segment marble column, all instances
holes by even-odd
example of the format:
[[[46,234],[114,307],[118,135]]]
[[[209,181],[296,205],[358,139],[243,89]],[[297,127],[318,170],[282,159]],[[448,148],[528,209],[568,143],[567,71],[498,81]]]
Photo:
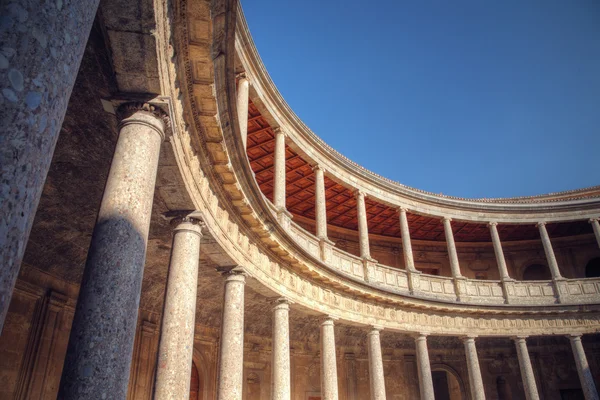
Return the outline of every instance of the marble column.
[[[401,234],[405,265],[406,270],[412,272],[416,271],[414,264],[414,260],[411,242],[409,227],[407,216],[407,211],[404,207],[399,209]]]
[[[420,393],[421,400],[434,400],[434,392],[432,375],[427,345],[427,334],[420,333],[415,338],[418,373]]]
[[[322,400],[338,400],[338,395],[337,365],[336,358],[335,338],[334,329],[334,318],[329,316],[322,319],[321,326],[321,396]]]
[[[192,364],[196,307],[198,271],[200,252],[200,241],[202,236],[200,221],[189,217],[183,217],[175,228],[168,276],[159,347],[154,399],[159,400],[169,400],[184,399],[189,396],[190,384],[190,376]]]
[[[454,278],[458,278],[462,277],[460,270],[459,262],[456,247],[452,229],[451,224],[452,219],[444,216],[443,221],[444,229],[448,252],[450,262],[451,272]]]
[[[291,370],[290,366],[289,323],[289,301],[284,298],[279,298],[273,308],[273,328],[272,351],[272,360],[271,371],[272,375],[271,384],[271,400],[290,400],[291,396]]]
[[[497,222],[490,222],[489,225],[491,235],[495,254],[496,257],[500,275],[500,279],[503,281],[507,280],[511,280],[508,272],[504,254],[503,251],[502,246],[497,227]]]
[[[537,225],[539,229],[540,235],[546,256],[549,266],[550,270],[553,280],[562,279],[562,278],[553,249],[550,238],[547,231],[546,226],[546,222],[539,222]]]
[[[149,104],[128,103],[119,108],[118,113],[121,117],[120,132],[94,230],[83,275],[60,386],[59,397],[64,400],[87,398],[126,398],[136,325],[142,279],[160,149],[168,119],[162,110]]]
[[[518,360],[521,372],[522,381],[526,397],[527,400],[539,400],[539,397],[534,374],[530,358],[527,347],[526,338],[527,337],[521,336],[514,338],[517,352]]]
[[[275,136],[274,163],[274,183],[273,198],[274,204],[277,210],[286,210],[286,166],[285,143],[285,134],[279,127],[273,128]]]
[[[574,334],[569,336],[570,341],[582,389],[586,400],[599,400],[599,396],[595,385],[593,376],[590,370],[586,355],[583,346],[581,339],[581,335]]]
[[[217,388],[217,400],[242,400],[243,376],[244,319],[244,296],[245,274],[238,270],[232,270],[226,274],[224,296],[219,353],[219,364]]]
[[[367,217],[365,201],[365,195],[363,191],[357,190],[355,193],[356,197],[357,207],[357,213],[359,236],[359,240],[360,254],[361,258],[366,259],[370,259],[369,235],[368,230]]]
[[[322,167],[317,165],[313,168],[315,175],[315,198],[316,232],[316,236],[320,239],[327,239],[327,227],[326,202],[324,176],[324,171]]]
[[[249,82],[247,78],[245,73],[241,73],[239,76],[237,88],[237,109],[239,124],[242,140],[243,148],[246,149],[247,139],[248,114],[249,96]]]
[[[0,203],[0,333],[2,329],[32,225],[71,93],[96,12],[100,0],[86,0],[42,3],[38,0],[19,0],[11,2],[5,1],[0,2],[0,13],[2,17],[0,61],[0,102],[2,109],[0,116]]]
[[[382,328],[377,326],[373,326],[368,334],[368,346],[369,366],[370,396],[371,400],[386,400],[385,382],[384,375],[382,354],[380,340],[380,332]]]
[[[478,358],[474,336],[469,336],[462,339],[465,347],[465,351],[467,362],[471,395],[471,400],[485,400],[485,392]]]
[[[600,226],[599,219],[597,218],[593,218],[589,220],[589,223],[592,224],[593,229],[596,239],[598,245],[600,248]]]

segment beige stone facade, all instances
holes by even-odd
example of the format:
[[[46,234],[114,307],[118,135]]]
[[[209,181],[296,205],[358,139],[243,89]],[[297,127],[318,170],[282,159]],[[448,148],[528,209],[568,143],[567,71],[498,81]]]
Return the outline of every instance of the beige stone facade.
[[[2,198],[2,254],[0,318],[0,399],[164,399],[219,400],[508,399],[597,399],[600,376],[600,191],[598,187],[528,198],[468,200],[432,194],[398,184],[369,172],[329,148],[297,118],[281,97],[260,60],[238,3],[233,0],[101,1],[93,24],[88,16],[96,2],[61,2],[60,8],[73,15],[75,45],[91,31],[85,51],[69,57],[82,62],[75,83],[62,79],[56,94],[69,108],[47,112],[53,128],[62,126],[55,150],[43,146],[45,162],[34,152],[21,153],[31,161],[1,156],[3,179],[23,178],[41,200],[29,199],[20,218],[12,217],[15,191]],[[47,140],[46,127],[35,126],[15,146]],[[17,19],[34,14],[15,2],[4,11]],[[15,116],[31,105],[27,98],[8,109]],[[36,182],[29,181],[32,172],[18,167],[25,162],[36,166]],[[26,40],[28,33],[14,31],[10,40]],[[37,69],[27,67],[25,80],[29,85]],[[58,25],[55,9],[44,18]],[[43,98],[39,110],[45,110],[50,99]]]

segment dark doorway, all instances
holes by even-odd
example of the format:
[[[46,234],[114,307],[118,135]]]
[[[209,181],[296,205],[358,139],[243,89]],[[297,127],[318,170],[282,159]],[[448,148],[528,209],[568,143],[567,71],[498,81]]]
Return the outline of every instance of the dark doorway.
[[[551,280],[551,274],[548,267],[544,265],[540,264],[532,264],[525,268],[523,275],[523,279],[521,279],[525,281],[542,280]]]
[[[585,277],[587,278],[591,278],[600,277],[600,257],[599,257],[591,259],[588,263],[587,263],[585,271]]]

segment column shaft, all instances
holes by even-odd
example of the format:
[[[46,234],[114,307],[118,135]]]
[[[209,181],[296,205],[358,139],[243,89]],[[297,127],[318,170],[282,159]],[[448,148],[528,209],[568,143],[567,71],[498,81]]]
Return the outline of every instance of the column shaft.
[[[334,326],[334,320],[330,317],[326,317],[321,324],[321,394],[322,400],[338,400],[338,389],[337,370]]]
[[[402,208],[399,211],[400,217],[400,221],[401,233],[403,248],[405,267],[409,271],[415,271],[414,261],[412,248],[409,228],[406,209]]]
[[[519,364],[521,372],[522,380],[525,393],[527,400],[539,400],[539,397],[534,374],[526,343],[526,339],[523,337],[518,337],[514,339],[516,347]]]
[[[374,328],[368,333],[368,344],[369,366],[370,390],[370,396],[371,400],[386,400],[385,382],[384,375],[382,354],[380,340],[380,328]]]
[[[538,226],[542,242],[551,273],[553,279],[558,279],[562,278],[553,249],[550,238],[547,231],[545,222],[539,222]]]
[[[273,328],[272,359],[271,372],[272,370],[271,391],[271,400],[290,400],[291,396],[291,378],[290,359],[289,336],[289,302],[285,299],[279,299],[277,304],[273,309]]]
[[[370,257],[369,238],[368,229],[366,209],[365,202],[365,194],[361,191],[356,191],[357,211],[358,224],[359,232],[359,236],[360,256],[365,259],[371,258]]]
[[[598,245],[600,248],[600,223],[597,217],[593,219],[590,219],[589,221],[592,225],[593,229],[596,239]]]
[[[469,376],[469,380],[472,400],[485,400],[485,392],[479,364],[475,341],[474,337],[468,337],[464,339],[465,351]]]
[[[496,222],[491,222],[489,225],[491,235],[495,254],[500,274],[500,278],[502,281],[510,279],[507,268],[505,258],[503,251],[501,242],[498,231]]]
[[[154,400],[174,400],[188,398],[190,389],[190,377],[193,355],[198,273],[200,250],[201,229],[195,220],[186,217],[175,229],[167,285],[163,315],[157,367]]]
[[[421,334],[415,338],[417,361],[419,384],[421,400],[434,400],[434,393],[432,376],[427,346],[426,335]]]
[[[232,270],[227,276],[225,283],[224,299],[219,354],[219,366],[217,388],[217,400],[242,400],[243,376],[243,356],[244,334],[244,294],[245,278],[244,274]]]
[[[274,163],[274,185],[273,196],[274,204],[278,210],[285,210],[286,206],[286,167],[285,144],[285,134],[278,128],[274,128],[275,136]]]
[[[242,137],[243,148],[246,149],[247,139],[248,113],[249,95],[249,82],[246,76],[242,75],[238,81],[237,92],[237,108],[239,123],[240,130]]]
[[[126,398],[143,272],[160,148],[164,137],[164,116],[150,105],[131,104],[119,108],[126,116],[121,123],[119,136],[89,250],[70,336],[58,397],[65,400],[85,398]]]
[[[0,78],[3,83],[0,119],[0,180],[2,184],[0,203],[0,333],[2,329],[37,208],[71,93],[98,5],[99,0],[82,0],[65,3],[60,10],[55,9],[55,2],[41,3],[37,0],[21,0],[14,2],[2,1],[0,7],[0,12],[5,22],[1,35],[2,47],[7,50],[1,57],[5,64],[0,70]]]
[[[315,199],[316,221],[316,236],[319,238],[327,238],[327,227],[326,204],[325,188],[324,177],[324,170],[319,166],[314,167],[315,179]]]
[[[590,370],[586,355],[581,340],[581,336],[578,335],[574,335],[569,337],[575,361],[577,370],[580,380],[582,389],[586,400],[598,400],[599,396],[595,385],[593,376]]]
[[[459,262],[455,243],[452,230],[450,218],[444,218],[443,222],[449,257],[452,276],[455,278],[462,276],[460,270]]]

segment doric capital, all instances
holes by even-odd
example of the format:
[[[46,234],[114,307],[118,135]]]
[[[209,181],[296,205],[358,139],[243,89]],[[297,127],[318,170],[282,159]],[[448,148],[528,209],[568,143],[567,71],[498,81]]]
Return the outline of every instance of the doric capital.
[[[206,226],[203,220],[199,218],[190,216],[176,217],[172,219],[170,223],[174,228],[174,232],[188,231],[197,234],[202,238],[202,231]]]
[[[600,220],[600,218],[598,217],[594,218],[591,218],[587,221],[591,224],[596,223],[594,222],[599,222]]]
[[[425,331],[421,332],[416,332],[411,335],[415,340],[415,341],[422,340],[426,340],[427,336],[429,336],[430,333]]]
[[[582,334],[580,333],[573,333],[566,336],[572,341],[580,341],[582,336]]]
[[[154,104],[139,102],[128,102],[120,105],[116,111],[116,114],[122,127],[124,125],[128,122],[133,122],[135,114],[139,112],[153,116],[162,122],[163,128],[161,134],[164,138],[167,131],[170,130],[170,119],[168,113],[160,107]]]
[[[487,224],[491,227],[496,227],[498,224],[498,222],[496,221],[491,221]]]
[[[526,339],[529,337],[526,335],[520,335],[512,337],[512,340],[516,342],[517,343],[526,342]]]
[[[478,336],[479,335],[471,334],[467,334],[469,335],[462,336],[461,339],[464,342],[470,342],[475,340]]]
[[[442,217],[442,221],[447,222],[451,222],[452,220],[452,218],[447,216],[443,216],[445,217]]]
[[[245,283],[246,278],[247,274],[243,267],[238,265],[233,265],[235,266],[221,267],[216,269],[221,272],[224,277],[226,282],[236,281],[238,282]]]
[[[281,309],[285,310],[289,310],[291,304],[290,300],[285,297],[280,297],[272,301],[273,306],[273,310],[277,310]]]
[[[536,225],[538,228],[546,225],[547,223],[545,221],[541,221],[536,224]]]
[[[398,209],[400,213],[407,213],[408,211],[408,209],[404,206],[400,206]]]
[[[243,79],[247,80],[248,79],[247,75],[245,71],[243,71],[236,74],[236,79],[240,80]]]
[[[321,326],[324,326],[329,325],[333,326],[336,320],[339,318],[331,315],[323,315],[320,320],[321,322]]]
[[[353,191],[354,196],[358,198],[359,197],[367,198],[367,194],[361,189],[355,188]]]
[[[316,164],[311,166],[312,170],[316,172],[318,170],[325,172],[325,170],[320,164]]]
[[[379,325],[372,325],[368,328],[370,328],[369,333],[369,335],[375,334],[379,335],[379,331],[380,333],[384,328],[383,326]]]
[[[284,138],[288,136],[287,135],[286,132],[281,129],[282,128],[278,126],[276,127],[272,127],[272,130],[275,136],[282,135],[283,135]]]

